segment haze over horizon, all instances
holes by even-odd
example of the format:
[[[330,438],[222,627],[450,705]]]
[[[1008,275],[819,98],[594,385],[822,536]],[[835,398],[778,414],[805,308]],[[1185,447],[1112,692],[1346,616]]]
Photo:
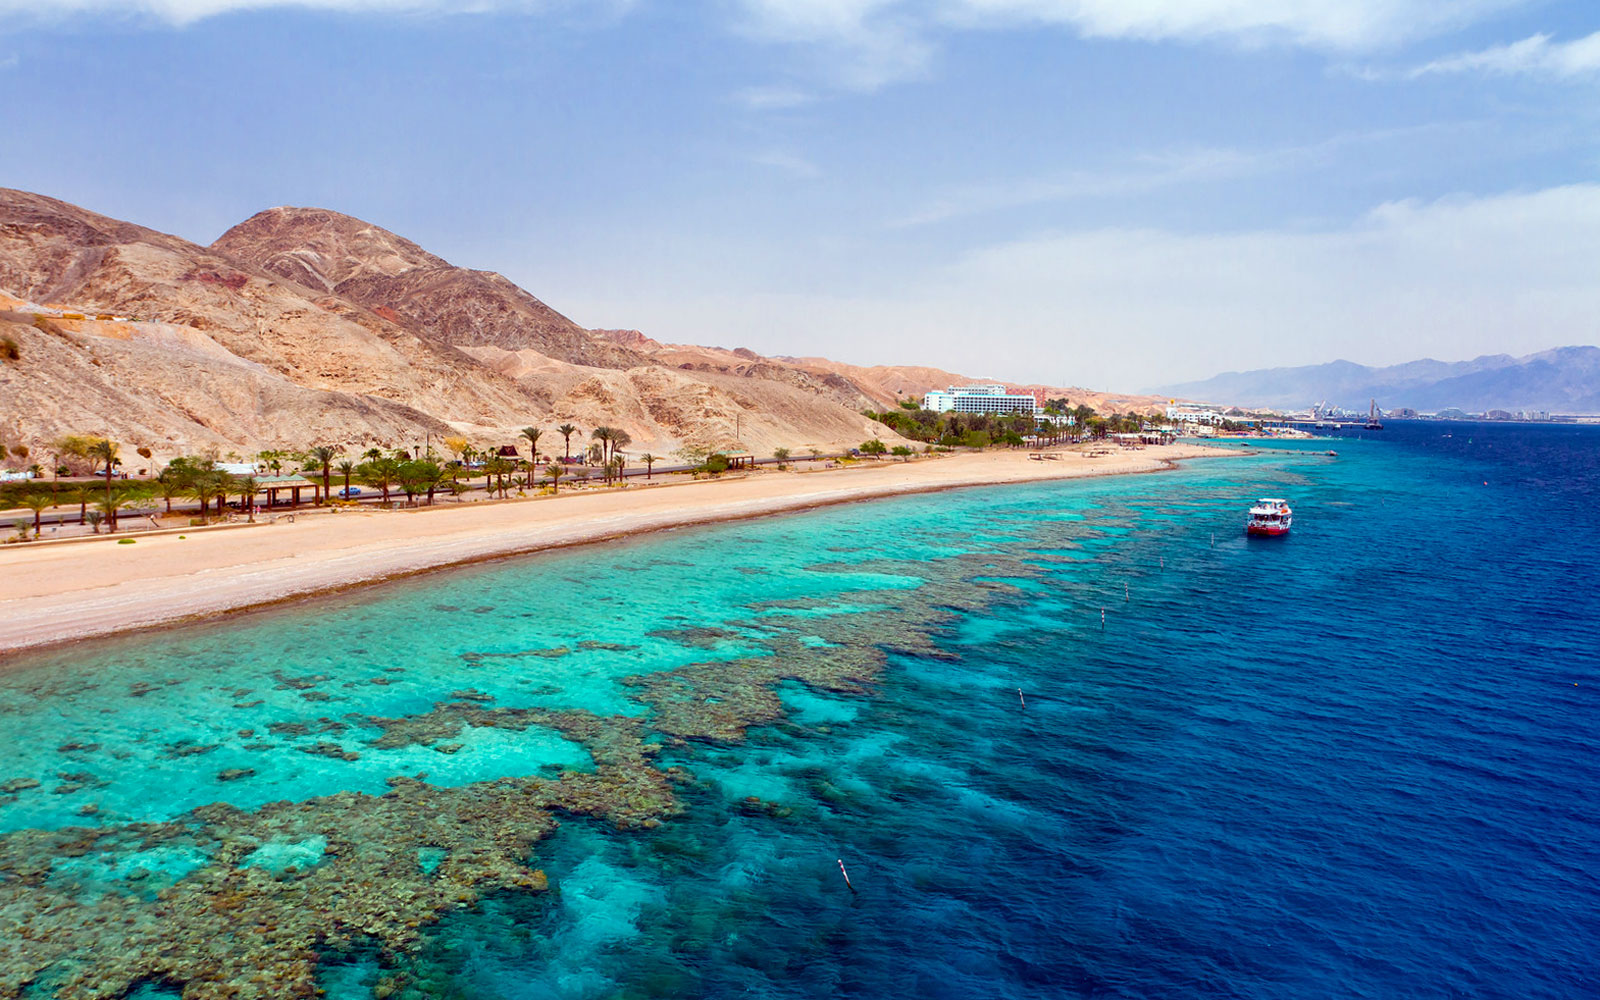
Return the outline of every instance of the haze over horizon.
[[[0,123],[12,140],[0,181],[205,243],[261,209],[284,204],[331,208],[388,228],[461,265],[499,271],[587,327],[636,327],[655,338],[867,363],[924,364],[1018,381],[1138,389],[1240,371],[1349,359],[1375,367],[1430,357],[1450,361],[1600,342],[1600,100],[1600,13],[1577,3],[1474,0],[1445,13],[1423,0],[1312,0],[1272,11],[1216,0],[949,0],[938,5],[876,0],[736,0],[726,3],[482,1],[466,14],[439,0],[0,0]]]

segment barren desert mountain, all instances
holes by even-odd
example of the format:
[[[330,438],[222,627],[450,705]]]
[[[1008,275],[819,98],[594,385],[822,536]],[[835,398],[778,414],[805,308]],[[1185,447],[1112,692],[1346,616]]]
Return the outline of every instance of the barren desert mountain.
[[[595,332],[661,365],[682,370],[778,382],[825,397],[853,410],[877,409],[891,403],[868,392],[849,378],[825,367],[802,367],[784,360],[765,357],[745,348],[727,348],[662,343],[647,337],[638,331],[601,330]]]
[[[211,248],[311,289],[337,294],[444,344],[459,346],[493,346],[514,350],[530,348],[560,360],[597,367],[626,368],[646,361],[608,339],[594,335],[499,274],[456,267],[394,233],[349,216],[321,209],[281,207],[263,211],[225,232]]]
[[[114,368],[102,357],[96,367],[108,387],[105,400],[92,395],[40,409],[23,409],[7,397],[0,415],[16,433],[33,426],[36,437],[68,431],[136,434],[128,412],[110,399],[165,383],[173,377],[172,365],[193,361],[193,351],[170,351],[129,324],[181,328],[214,344],[212,364],[249,363],[263,377],[283,380],[313,394],[270,394],[257,398],[257,412],[235,414],[228,421],[202,420],[199,430],[179,421],[170,425],[173,448],[214,434],[237,441],[256,440],[248,426],[315,427],[309,413],[290,419],[272,410],[289,398],[316,399],[315,393],[346,393],[370,398],[375,412],[391,407],[454,425],[486,429],[505,425],[538,406],[520,384],[478,364],[460,351],[437,343],[342,297],[317,293],[180,238],[92,213],[64,202],[24,192],[0,189],[0,290],[28,304],[23,314],[67,320],[34,326],[42,334],[87,351],[120,332],[139,349],[119,352]],[[56,374],[42,360],[53,352],[41,352],[8,365],[7,376],[45,384]],[[349,424],[345,436],[352,443],[381,440],[391,432],[395,419],[362,420]],[[102,427],[67,426],[69,415],[86,407],[102,416]],[[73,314],[106,319],[73,323]]]
[[[893,443],[894,434],[857,412],[859,395],[787,366],[727,352],[744,370],[723,372],[718,353],[683,369],[578,327],[498,275],[455,269],[406,240],[337,213],[263,213],[210,248],[39,195],[0,189],[0,335],[18,344],[18,358],[0,360],[0,436],[35,447],[66,433],[100,434],[163,458],[209,448],[246,454],[268,448],[403,446],[429,435],[460,434],[480,446],[513,442],[520,427],[572,421],[586,433],[600,423],[627,429],[637,450],[668,456],[685,447],[836,449],[876,436]],[[289,234],[265,252],[269,233]],[[260,255],[260,264],[223,247]]]

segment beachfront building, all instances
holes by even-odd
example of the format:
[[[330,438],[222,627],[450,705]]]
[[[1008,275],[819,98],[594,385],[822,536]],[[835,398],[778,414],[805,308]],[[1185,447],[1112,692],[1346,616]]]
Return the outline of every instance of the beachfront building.
[[[954,386],[926,393],[923,408],[935,412],[1006,414],[1021,414],[1032,416],[1043,408],[1037,394],[1008,392],[1005,386],[997,384],[984,385]]]
[[[1187,404],[1179,404],[1170,399],[1166,411],[1166,417],[1169,422],[1176,424],[1199,424],[1216,426],[1228,419],[1225,415],[1215,410]]]

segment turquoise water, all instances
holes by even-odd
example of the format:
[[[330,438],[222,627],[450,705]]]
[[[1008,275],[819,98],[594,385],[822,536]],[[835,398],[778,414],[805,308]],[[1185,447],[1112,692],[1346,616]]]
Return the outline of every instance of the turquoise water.
[[[0,959],[0,996],[286,996],[320,988],[330,997],[907,996],[1580,996],[1594,993],[1599,766],[1593,742],[1599,604],[1592,586],[1600,433],[1508,440],[1498,431],[1399,425],[1385,437],[1200,463],[1171,474],[908,497],[479,566],[203,626],[101,642],[19,660],[0,680],[0,922],[16,930]],[[1259,494],[1292,498],[1297,528],[1286,540],[1245,540],[1240,513]]]

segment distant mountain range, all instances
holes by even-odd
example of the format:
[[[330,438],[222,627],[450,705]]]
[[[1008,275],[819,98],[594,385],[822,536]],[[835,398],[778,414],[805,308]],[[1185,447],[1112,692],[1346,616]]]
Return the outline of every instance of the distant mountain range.
[[[1443,362],[1427,359],[1378,369],[1341,360],[1322,365],[1225,373],[1206,380],[1168,386],[1158,391],[1168,396],[1231,405],[1301,410],[1322,401],[1352,410],[1365,410],[1373,398],[1383,410],[1410,408],[1425,412],[1454,408],[1474,413],[1498,410],[1583,414],[1600,413],[1600,347],[1571,345],[1518,358],[1507,355],[1488,355],[1464,362]]]

